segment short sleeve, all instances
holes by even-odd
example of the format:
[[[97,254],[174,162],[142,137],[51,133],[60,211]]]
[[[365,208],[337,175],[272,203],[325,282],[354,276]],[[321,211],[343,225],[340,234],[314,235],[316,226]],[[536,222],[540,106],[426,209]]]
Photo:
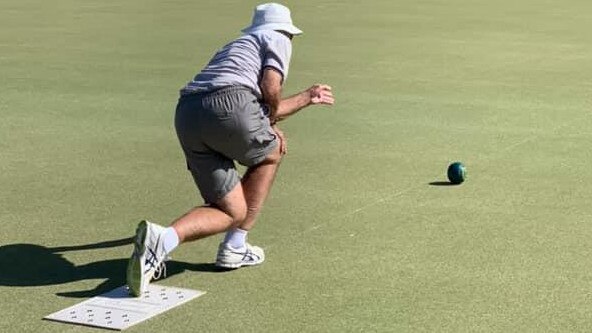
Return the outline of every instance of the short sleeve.
[[[263,68],[267,67],[271,67],[281,73],[285,82],[288,74],[290,61],[291,57],[292,47],[290,39],[278,32],[274,32],[270,34],[265,47],[265,51],[263,63]]]

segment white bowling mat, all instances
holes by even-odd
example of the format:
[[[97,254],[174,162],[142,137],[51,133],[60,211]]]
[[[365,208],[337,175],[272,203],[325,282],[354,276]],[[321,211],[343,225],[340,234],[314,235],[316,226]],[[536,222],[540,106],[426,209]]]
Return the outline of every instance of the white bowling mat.
[[[123,286],[70,307],[49,315],[45,319],[74,324],[99,327],[114,330],[122,330],[173,308],[205,294],[205,292],[194,290],[175,288],[149,284],[147,291],[142,296],[137,298],[129,296],[127,286]]]

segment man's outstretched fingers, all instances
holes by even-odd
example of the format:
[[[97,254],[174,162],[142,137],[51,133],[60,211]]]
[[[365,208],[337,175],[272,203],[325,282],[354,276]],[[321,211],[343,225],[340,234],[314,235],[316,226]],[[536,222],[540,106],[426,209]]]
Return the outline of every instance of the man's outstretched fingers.
[[[311,104],[325,104],[330,105],[334,104],[334,98],[332,93],[332,89],[329,85],[321,84],[317,84],[310,87],[311,100]]]

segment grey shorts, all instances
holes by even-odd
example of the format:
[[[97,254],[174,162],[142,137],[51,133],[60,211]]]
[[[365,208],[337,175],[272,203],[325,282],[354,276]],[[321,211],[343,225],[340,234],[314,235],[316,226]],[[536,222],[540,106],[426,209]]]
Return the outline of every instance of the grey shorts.
[[[228,87],[213,92],[188,95],[180,97],[176,110],[175,121],[176,132],[187,161],[187,165],[203,198],[206,203],[215,203],[231,191],[240,181],[240,177],[235,167],[234,160],[245,166],[252,166],[260,163],[278,146],[278,140],[270,124],[269,119],[264,113],[264,107],[250,89],[242,87]]]

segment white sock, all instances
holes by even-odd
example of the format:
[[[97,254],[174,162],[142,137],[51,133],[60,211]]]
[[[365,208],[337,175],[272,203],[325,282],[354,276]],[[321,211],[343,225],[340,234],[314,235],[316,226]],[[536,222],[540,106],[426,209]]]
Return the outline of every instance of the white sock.
[[[231,246],[232,248],[237,249],[242,249],[246,247],[246,240],[248,232],[248,231],[239,228],[235,228],[228,231],[225,236],[224,243]]]
[[[179,244],[179,238],[174,228],[173,227],[169,227],[165,229],[163,239],[163,247],[165,251],[167,254],[174,250]]]

